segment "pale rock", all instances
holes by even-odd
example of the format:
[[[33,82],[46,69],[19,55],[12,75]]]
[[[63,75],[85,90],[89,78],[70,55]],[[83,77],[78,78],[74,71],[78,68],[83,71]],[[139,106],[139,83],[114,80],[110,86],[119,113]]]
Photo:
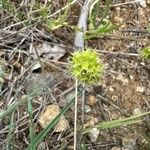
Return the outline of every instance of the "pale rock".
[[[145,63],[143,62],[139,63],[143,66],[145,66]]]
[[[141,86],[137,86],[136,91],[142,93],[144,92],[144,87]]]
[[[148,6],[146,4],[146,0],[137,0],[137,1],[140,5],[140,6],[144,7]]]
[[[109,91],[112,92],[114,92],[114,88],[113,87],[109,87]]]
[[[84,107],[84,112],[87,113],[91,112],[91,110],[90,106],[86,105]]]
[[[40,114],[38,121],[42,128],[48,127],[46,126],[59,114],[60,110],[60,109],[57,105],[53,104],[52,105],[48,105],[45,110],[45,111]],[[56,126],[55,127],[54,131],[57,132],[61,132],[66,130],[69,126],[69,124],[67,120],[63,115],[60,119],[60,120]]]
[[[139,108],[135,108],[133,111],[133,114],[136,115],[140,115],[141,114],[141,110]]]
[[[89,95],[87,99],[87,104],[91,106],[94,106],[92,105],[96,104],[97,100],[95,96],[91,95]]]
[[[100,132],[97,128],[92,128],[90,131],[89,136],[91,141],[94,142],[97,140]]]
[[[133,75],[129,75],[129,77],[132,81],[134,78],[134,76]]]

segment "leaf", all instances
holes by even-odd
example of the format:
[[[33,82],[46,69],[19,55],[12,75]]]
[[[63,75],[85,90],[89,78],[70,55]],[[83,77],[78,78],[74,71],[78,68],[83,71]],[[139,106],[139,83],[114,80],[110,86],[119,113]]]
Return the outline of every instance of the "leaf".
[[[93,29],[88,31],[84,34],[84,38],[87,40],[88,39],[94,38],[105,35],[106,34],[111,32],[116,29],[117,29],[117,26],[113,25],[111,21],[106,19],[104,19],[100,26],[96,29]]]

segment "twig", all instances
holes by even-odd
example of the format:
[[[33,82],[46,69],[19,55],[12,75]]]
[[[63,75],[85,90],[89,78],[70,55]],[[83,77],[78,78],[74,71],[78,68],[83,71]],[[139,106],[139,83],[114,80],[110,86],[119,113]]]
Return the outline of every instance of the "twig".
[[[103,54],[112,55],[124,57],[138,57],[139,55],[140,54],[132,53],[127,53],[119,52],[115,52],[104,50],[98,50],[96,51]]]
[[[78,28],[82,30],[84,32],[78,31],[77,30],[75,37],[74,44],[77,49],[84,49],[84,39],[83,37],[84,33],[87,29],[87,20],[89,8],[90,5],[93,0],[86,0],[85,2],[82,10],[80,16],[78,23]]]
[[[72,5],[78,1],[79,0],[73,0],[72,2],[67,5],[66,5],[62,8],[58,10],[54,13],[48,16],[49,17],[47,18],[52,17],[64,10]]]

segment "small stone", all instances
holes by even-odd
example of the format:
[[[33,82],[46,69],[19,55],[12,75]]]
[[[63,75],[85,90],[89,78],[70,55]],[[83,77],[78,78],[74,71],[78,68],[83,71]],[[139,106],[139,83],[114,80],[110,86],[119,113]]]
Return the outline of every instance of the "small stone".
[[[134,78],[134,76],[133,75],[129,75],[129,77],[132,81]]]
[[[145,63],[143,62],[139,63],[143,66],[145,66]]]
[[[141,114],[141,110],[139,108],[135,108],[133,111],[133,114],[136,115],[140,115]]]
[[[105,69],[109,69],[109,64],[107,63],[105,63],[105,68],[104,66]]]
[[[146,1],[147,0],[137,0],[137,2],[141,5],[139,6],[146,7],[147,6]]]
[[[92,128],[90,131],[89,136],[91,141],[94,142],[97,140],[100,132],[97,128]]]
[[[136,91],[142,93],[144,92],[144,87],[141,86],[137,86]]]
[[[91,110],[90,106],[86,105],[85,104],[84,109],[85,113],[87,113],[91,112]]]
[[[114,88],[113,87],[109,87],[109,91],[112,92],[114,92]]]
[[[92,105],[96,104],[97,100],[95,96],[91,95],[89,96],[88,96],[87,100],[87,104],[91,106],[94,106]]]

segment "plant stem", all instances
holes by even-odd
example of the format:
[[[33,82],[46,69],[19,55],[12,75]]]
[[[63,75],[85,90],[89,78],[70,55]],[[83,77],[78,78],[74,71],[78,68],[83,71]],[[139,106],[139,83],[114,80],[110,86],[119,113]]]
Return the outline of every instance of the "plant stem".
[[[74,120],[74,150],[76,150],[77,146],[77,108],[78,100],[77,102],[78,98],[77,95],[78,97],[78,80],[76,80],[75,83],[75,107],[74,105],[75,109]]]

